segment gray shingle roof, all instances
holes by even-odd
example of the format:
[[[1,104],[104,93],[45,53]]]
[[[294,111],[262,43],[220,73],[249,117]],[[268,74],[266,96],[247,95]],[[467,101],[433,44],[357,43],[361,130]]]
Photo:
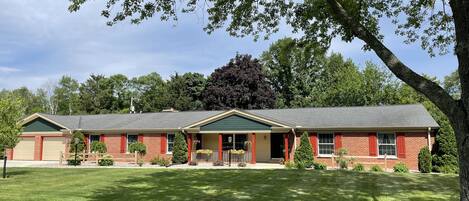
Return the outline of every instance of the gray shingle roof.
[[[422,105],[417,104],[415,105],[371,106],[363,107],[330,107],[308,108],[286,109],[248,110],[243,110],[245,112],[295,127],[325,129],[352,128],[426,128],[430,127],[435,128],[440,127]],[[94,115],[82,115],[68,116],[41,114],[43,116],[63,125],[70,129],[95,130],[107,130],[162,129],[171,128],[175,129],[184,127],[194,123],[224,112],[225,111],[193,111],[189,112],[167,112],[135,114],[116,114]]]

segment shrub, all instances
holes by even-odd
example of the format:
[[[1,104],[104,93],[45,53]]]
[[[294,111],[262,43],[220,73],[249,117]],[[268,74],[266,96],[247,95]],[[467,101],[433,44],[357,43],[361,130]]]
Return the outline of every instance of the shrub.
[[[94,153],[106,153],[107,151],[107,150],[106,146],[104,142],[95,141],[91,143],[91,152]]]
[[[152,165],[156,165],[160,164],[160,161],[161,159],[159,155],[156,156],[150,160],[150,164]]]
[[[114,164],[114,160],[113,160],[112,156],[108,155],[103,156],[105,157],[99,159],[98,161],[98,165],[101,166],[112,166]]]
[[[396,164],[395,164],[393,168],[394,172],[401,173],[408,173],[409,171],[409,170],[405,164],[400,162]]]
[[[213,161],[213,166],[224,166],[224,162],[219,160],[214,162]]]
[[[294,163],[296,164],[296,169],[303,170],[307,167],[306,166],[303,162]]]
[[[144,160],[143,159],[139,159],[137,162],[137,163],[141,168],[144,164]]]
[[[304,132],[301,137],[300,142],[300,144],[295,151],[294,158],[294,162],[298,164],[303,164],[300,166],[304,166],[306,168],[310,168],[313,166],[314,162],[312,146],[311,146],[307,132]]]
[[[338,157],[336,159],[337,164],[338,164],[340,169],[348,169],[348,163],[352,160],[347,158],[344,156],[348,154],[348,153],[347,149],[343,148],[340,148],[338,151]]]
[[[317,170],[326,170],[327,169],[327,165],[323,163],[318,163],[320,162],[314,164],[314,169]]]
[[[73,166],[77,165],[81,165],[82,160],[83,161],[81,157],[82,156],[77,156],[77,157],[76,161],[74,156],[72,156],[68,158],[67,161],[67,165],[73,165]]]
[[[197,161],[191,161],[187,163],[189,164],[187,165],[193,166],[197,166],[198,165]]]
[[[418,164],[419,170],[420,172],[425,173],[430,173],[432,169],[432,157],[429,148],[426,146],[421,149],[418,156],[419,166]]]
[[[196,154],[200,154],[205,160],[206,161],[208,161],[209,160],[211,155],[212,155],[213,151],[209,149],[198,149],[200,150],[196,150]]]
[[[245,151],[241,149],[237,150],[236,149],[232,149],[231,151],[230,149],[230,153],[234,155],[244,155],[245,153]]]
[[[284,165],[285,161],[284,158],[282,158],[279,160],[279,164]]]
[[[296,168],[296,164],[292,161],[287,161],[283,164],[286,166],[284,167],[288,169],[292,169]]]
[[[382,168],[378,165],[373,165],[370,169],[370,171],[375,172],[383,172]]]
[[[172,156],[172,162],[176,164],[182,164],[187,162],[188,157],[188,153],[187,144],[184,135],[180,132],[176,132],[175,136],[173,149]]]
[[[0,144],[0,159],[3,159],[4,158],[4,154],[5,150],[3,145]]]
[[[69,148],[69,153],[75,153],[75,149],[76,145],[74,143],[74,139],[77,138],[79,139],[79,142],[77,146],[77,152],[80,153],[84,151],[85,147],[84,136],[81,132],[77,131],[75,132],[73,132],[72,137],[69,144],[70,150]]]
[[[129,145],[129,152],[132,153],[136,152],[140,155],[145,155],[146,153],[146,145],[140,142],[134,142]]]
[[[358,163],[353,167],[353,171],[356,171],[361,172],[365,170],[364,166],[360,163]]]
[[[241,163],[238,163],[238,167],[246,167],[247,165],[247,164],[243,162],[239,162]]]
[[[171,159],[167,157],[162,157],[164,158],[161,158],[158,164],[158,165],[163,167],[167,167],[171,166]]]

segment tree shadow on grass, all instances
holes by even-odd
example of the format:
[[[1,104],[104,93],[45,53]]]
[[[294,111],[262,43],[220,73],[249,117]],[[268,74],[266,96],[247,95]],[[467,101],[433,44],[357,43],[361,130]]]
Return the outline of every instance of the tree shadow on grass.
[[[458,199],[457,177],[430,175],[408,174],[404,175],[385,173],[361,173],[341,171],[306,171],[284,170],[171,170],[158,170],[147,172],[141,172],[135,171],[135,176],[119,179],[110,186],[94,190],[88,199],[95,200],[232,200],[383,200],[439,200]]]

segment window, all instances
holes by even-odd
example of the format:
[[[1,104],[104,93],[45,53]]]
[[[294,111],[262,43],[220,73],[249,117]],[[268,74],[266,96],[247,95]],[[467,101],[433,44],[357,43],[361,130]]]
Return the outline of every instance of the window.
[[[238,150],[242,149],[245,150],[245,141],[247,141],[247,135],[245,134],[226,134],[222,135],[222,150],[229,150],[234,149]],[[230,139],[231,137],[231,141]]]
[[[138,141],[138,135],[129,135],[128,133],[127,138],[127,147],[126,149],[128,153],[129,150],[128,148],[130,144]]]
[[[396,156],[396,141],[395,134],[393,133],[378,133],[378,144],[379,154],[380,156],[384,156],[386,154],[390,156]]]
[[[175,134],[169,134],[168,132],[167,137],[167,153],[170,153],[168,154],[172,153],[173,149],[174,143]]]
[[[100,139],[100,135],[90,135],[89,140],[90,146],[91,144],[92,143],[96,141],[98,141],[99,143]]]
[[[334,134],[318,134],[319,141],[318,145],[319,151],[319,155],[332,155],[334,152]]]

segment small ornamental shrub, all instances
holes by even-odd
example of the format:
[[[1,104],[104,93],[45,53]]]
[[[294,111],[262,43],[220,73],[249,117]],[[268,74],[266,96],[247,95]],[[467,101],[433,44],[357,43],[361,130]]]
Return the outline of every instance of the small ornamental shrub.
[[[430,173],[432,169],[432,157],[430,151],[428,147],[423,147],[420,151],[418,157],[418,161],[419,163],[418,168],[419,166],[419,171],[423,173]]]
[[[364,166],[360,163],[358,163],[353,167],[353,171],[361,172],[365,170]]]
[[[84,151],[85,147],[84,136],[81,132],[77,131],[75,132],[73,132],[69,145],[70,149],[69,148],[69,153],[75,153],[75,147],[77,148],[77,152],[80,153]],[[78,138],[79,140],[79,141],[78,145],[75,145],[75,138]]]
[[[305,132],[301,135],[300,144],[295,151],[294,158],[294,162],[298,164],[303,163],[299,166],[303,166],[306,168],[310,168],[312,167],[314,163],[313,152],[312,147],[309,140],[308,134],[309,133]]]
[[[214,162],[213,161],[213,166],[224,166],[224,162],[219,160]]]
[[[130,153],[134,153],[136,152],[140,155],[142,156],[146,154],[146,145],[140,142],[134,142],[129,145],[129,151]]]
[[[67,165],[73,165],[73,166],[77,165],[81,165],[82,160],[81,156],[77,156],[77,157],[76,161],[74,156],[70,156],[67,160]]]
[[[187,165],[193,166],[197,166],[198,165],[197,161],[191,161],[187,163],[189,164]]]
[[[400,162],[396,164],[395,164],[393,168],[394,172],[401,173],[408,173],[409,171],[409,170],[405,164]]]
[[[137,162],[137,163],[141,168],[144,164],[144,160],[143,159],[139,159]]]
[[[201,155],[202,158],[206,160],[204,161],[208,161],[209,160],[211,155],[212,155],[213,151],[209,149],[198,149],[200,150],[196,150],[196,154]]]
[[[241,163],[238,163],[238,167],[246,167],[247,165],[247,164],[243,162],[239,162]]]
[[[286,166],[284,167],[288,169],[292,169],[296,168],[296,164],[292,161],[287,161],[283,164]]]
[[[304,162],[299,162],[294,164],[296,164],[296,169],[303,170],[307,167],[306,166]]]
[[[94,153],[105,153],[107,152],[107,148],[105,143],[103,142],[95,141],[91,143],[91,152]]]
[[[245,151],[241,149],[237,150],[236,149],[232,149],[231,151],[230,149],[231,154],[236,155],[244,155],[245,153]]]
[[[317,162],[317,163],[314,164],[314,169],[317,170],[326,170],[327,169],[327,165],[326,164]]]
[[[347,149],[343,148],[341,148],[337,151],[338,153],[338,157],[336,159],[337,164],[338,164],[340,169],[348,169],[348,163],[352,160],[347,158],[344,156],[348,154],[348,153]]]
[[[159,155],[156,156],[150,160],[150,164],[153,165],[158,165],[159,164],[161,159]]]
[[[174,139],[173,149],[172,154],[172,162],[176,164],[182,164],[187,162],[188,156],[188,150],[186,141],[184,135],[180,132],[176,132]]]
[[[377,165],[373,165],[370,169],[370,171],[375,172],[383,172],[382,168],[381,167]]]
[[[161,158],[158,165],[162,166],[163,167],[167,167],[171,166],[171,160],[172,162],[171,158],[166,157],[162,157],[164,158]]]
[[[113,160],[112,156],[108,155],[103,156],[105,157],[99,159],[98,161],[98,165],[101,166],[112,166],[114,164],[114,160]]]

